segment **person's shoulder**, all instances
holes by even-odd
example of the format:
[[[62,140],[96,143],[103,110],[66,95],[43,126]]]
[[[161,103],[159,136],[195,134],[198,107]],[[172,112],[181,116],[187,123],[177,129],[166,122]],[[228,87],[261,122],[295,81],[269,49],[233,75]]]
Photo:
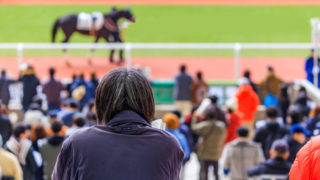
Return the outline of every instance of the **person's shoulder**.
[[[0,151],[1,159],[5,160],[7,162],[12,162],[17,160],[15,155],[12,153],[6,150],[2,149],[0,149]]]

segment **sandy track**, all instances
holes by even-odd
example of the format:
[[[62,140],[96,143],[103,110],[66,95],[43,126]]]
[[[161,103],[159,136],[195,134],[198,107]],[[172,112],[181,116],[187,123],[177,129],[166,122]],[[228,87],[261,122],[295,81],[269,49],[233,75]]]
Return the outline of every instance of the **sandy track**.
[[[132,64],[135,65],[139,64],[144,67],[150,67],[151,71],[151,79],[172,79],[178,70],[181,64],[185,64],[188,66],[188,70],[193,76],[197,71],[201,70],[204,74],[205,79],[218,80],[216,79],[226,80],[230,80],[234,79],[234,63],[233,58],[227,58],[223,57],[215,58],[194,58],[176,57],[178,58],[170,57],[137,57],[132,59]],[[66,66],[63,59],[59,57],[56,58],[52,57],[26,57],[23,62],[31,64],[34,66],[39,77],[43,80],[48,77],[48,68],[53,67],[57,68],[57,74],[59,78],[70,78],[73,73],[85,73],[87,78],[91,72],[95,71],[100,78],[107,72],[119,66],[108,63],[106,58],[94,58],[92,65],[87,65],[87,59],[83,58],[74,58],[70,59],[72,66],[70,67]],[[259,81],[265,76],[266,70],[269,65],[273,66],[277,74],[284,79],[290,81],[305,77],[304,66],[304,59],[298,58],[241,58],[241,73],[246,69],[251,69],[254,80]],[[18,63],[16,57],[0,57],[0,61],[1,67],[7,69],[10,74],[14,77],[18,77]]]

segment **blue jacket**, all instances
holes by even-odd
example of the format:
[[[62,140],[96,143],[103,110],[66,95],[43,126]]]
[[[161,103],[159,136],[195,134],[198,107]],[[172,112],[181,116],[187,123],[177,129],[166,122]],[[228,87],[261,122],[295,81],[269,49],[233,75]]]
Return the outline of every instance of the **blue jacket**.
[[[184,157],[184,161],[185,160],[189,159],[190,155],[190,150],[187,139],[184,134],[179,130],[181,129],[170,130],[172,129],[167,129],[168,132],[175,136],[178,141],[180,146],[184,152],[185,153]]]
[[[305,64],[305,70],[307,74],[307,80],[311,82],[312,84],[313,82],[313,75],[312,71],[314,63],[313,59],[314,58],[310,56],[306,61]],[[320,72],[318,75],[318,85],[320,85]],[[318,64],[320,64],[320,58],[318,58]]]

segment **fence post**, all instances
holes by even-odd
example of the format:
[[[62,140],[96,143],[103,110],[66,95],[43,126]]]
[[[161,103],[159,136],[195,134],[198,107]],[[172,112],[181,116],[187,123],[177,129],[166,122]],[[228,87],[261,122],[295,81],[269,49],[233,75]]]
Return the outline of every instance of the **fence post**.
[[[234,61],[235,67],[234,65],[235,70],[234,68],[235,73],[234,76],[235,76],[235,80],[238,80],[240,76],[240,59],[241,53],[240,55],[241,49],[241,45],[240,43],[236,43],[234,44],[234,48],[235,54]]]
[[[22,65],[23,59],[23,44],[22,43],[18,43],[17,46],[17,52],[18,64],[20,68],[21,63]]]
[[[125,61],[126,67],[127,69],[131,68],[131,51],[132,47],[131,49],[131,44],[127,43],[125,45]]]

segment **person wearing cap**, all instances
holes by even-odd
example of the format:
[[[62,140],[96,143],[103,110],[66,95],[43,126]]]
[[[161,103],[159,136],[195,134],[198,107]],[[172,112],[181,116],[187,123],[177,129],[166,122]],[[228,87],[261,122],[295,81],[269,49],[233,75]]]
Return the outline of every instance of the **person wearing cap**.
[[[209,106],[204,112],[205,120],[198,122],[198,116],[197,111],[194,115],[192,120],[191,129],[202,137],[203,141],[200,145],[197,152],[200,160],[200,180],[208,180],[208,174],[209,168],[212,164],[214,168],[213,174],[216,180],[219,180],[219,173],[218,175],[219,166],[218,162],[221,156],[221,153],[226,135],[226,126],[225,122],[218,120],[216,116],[216,112],[214,108]]]
[[[248,180],[247,172],[250,167],[255,166],[264,161],[264,156],[261,147],[257,144],[250,140],[249,134],[249,130],[245,127],[241,127],[237,129],[238,138],[232,141],[226,145],[223,153],[224,159],[224,174],[228,175],[230,180]]]
[[[234,100],[233,97],[226,102],[227,115],[226,117],[228,125],[227,131],[227,135],[225,139],[225,144],[230,142],[237,138],[237,130],[241,125],[241,123],[239,115],[236,113],[235,112],[236,107],[237,109],[237,104]]]
[[[310,55],[306,60],[305,64],[305,68],[307,79],[309,82],[314,83],[314,76],[313,72],[314,62],[314,49],[311,49],[311,51]],[[320,87],[320,73],[318,73],[318,87]],[[320,62],[320,58],[318,58],[317,64],[319,67]]]
[[[307,130],[299,124],[293,124],[290,130],[290,136],[286,136],[285,139],[287,142],[289,146],[289,149],[290,155],[288,159],[289,162],[293,163],[299,150],[302,148],[306,141],[308,136],[310,135],[309,131]]]
[[[261,179],[287,179],[291,167],[291,163],[287,161],[287,160],[289,156],[289,148],[287,142],[284,140],[280,139],[273,142],[271,150],[269,151],[270,155],[270,158],[256,166],[252,167],[248,170],[248,176],[251,177],[258,177]]]
[[[238,105],[236,111],[239,115],[240,116],[241,124],[249,128],[250,134],[253,133],[254,127],[255,117],[254,117],[256,112],[259,105],[260,104],[258,95],[254,91],[249,83],[249,80],[246,78],[244,78],[239,81],[239,86],[235,94],[235,98],[237,99],[237,103]]]
[[[267,76],[262,80],[260,84],[261,96],[261,100],[264,101],[267,96],[267,95],[272,96],[276,98],[277,98],[280,93],[280,88],[284,81],[279,78],[275,75],[274,68],[270,66],[269,66],[267,70]],[[276,105],[278,104],[274,104],[272,105]]]
[[[22,170],[19,163],[18,159],[11,153],[2,148],[3,143],[1,134],[0,137],[0,167],[1,171],[2,179],[11,178],[12,178],[15,180],[23,180],[23,177]]]
[[[289,132],[287,128],[278,122],[277,123],[278,114],[278,110],[275,106],[271,106],[266,109],[266,123],[262,126],[256,130],[253,140],[257,143],[260,143],[261,145],[266,159],[269,158],[270,153],[269,152],[273,142],[278,139],[282,139],[284,137],[289,134]]]

